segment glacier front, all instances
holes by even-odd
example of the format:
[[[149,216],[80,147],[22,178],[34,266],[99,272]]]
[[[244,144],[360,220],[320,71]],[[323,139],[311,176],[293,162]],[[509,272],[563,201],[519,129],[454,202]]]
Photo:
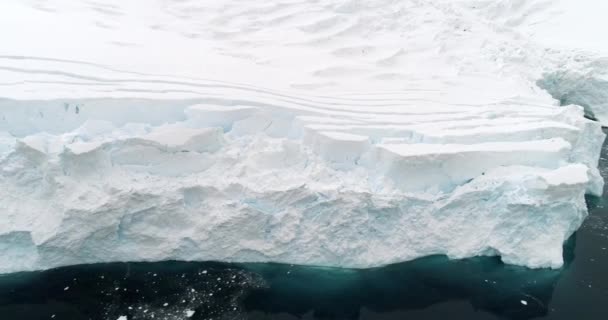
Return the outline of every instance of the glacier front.
[[[592,54],[582,56],[526,35],[534,21],[514,19],[528,9],[532,20],[553,13],[546,1],[481,3],[477,1],[364,1],[348,0],[259,2],[255,1],[120,1],[90,2],[5,0],[0,5],[0,197],[0,273],[51,268],[64,265],[117,261],[208,260],[239,262],[271,262],[359,268],[373,267],[435,254],[458,258],[498,254],[504,262],[532,267],[558,268],[563,264],[562,245],[587,216],[584,194],[601,195],[604,184],[597,167],[604,136],[599,122],[587,119],[580,99],[560,99],[580,78],[565,84],[548,75],[595,61]]]
[[[603,184],[597,170],[597,152],[604,139],[598,124],[582,117],[581,107],[564,108],[503,105],[453,108],[442,114],[440,108],[395,108],[390,115],[357,111],[316,107],[303,116],[301,109],[267,110],[271,107],[195,105],[180,108],[176,102],[153,106],[144,101],[102,100],[82,102],[27,102],[5,101],[0,106],[3,122],[0,187],[0,251],[2,272],[45,268],[71,264],[110,261],[179,259],[259,262],[266,261],[346,267],[371,267],[439,253],[455,258],[499,254],[505,262],[535,267],[559,267],[562,263],[562,243],[579,227],[586,215],[584,192],[599,194]],[[127,108],[133,113],[121,113],[117,108]]]

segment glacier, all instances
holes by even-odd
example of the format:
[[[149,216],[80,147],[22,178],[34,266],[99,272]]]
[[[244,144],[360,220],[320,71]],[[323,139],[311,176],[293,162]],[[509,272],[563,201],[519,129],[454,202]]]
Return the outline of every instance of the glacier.
[[[208,260],[239,262],[271,262],[356,268],[374,267],[436,254],[457,258],[496,254],[506,263],[533,267],[561,268],[563,242],[575,232],[587,215],[584,194],[601,195],[604,183],[596,167],[604,137],[600,123],[584,117],[591,110],[601,122],[601,81],[588,83],[582,74],[602,68],[594,47],[586,55],[533,36],[542,33],[537,19],[555,18],[555,8],[574,3],[570,0],[481,2],[477,1],[279,1],[265,4],[258,1],[121,1],[91,2],[4,0],[0,5],[0,34],[5,44],[0,50],[0,273],[44,269],[73,264],[119,261]]]

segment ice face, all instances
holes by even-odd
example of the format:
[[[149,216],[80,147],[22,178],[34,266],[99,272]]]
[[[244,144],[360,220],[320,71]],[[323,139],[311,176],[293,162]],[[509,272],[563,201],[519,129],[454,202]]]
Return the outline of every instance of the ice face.
[[[415,1],[324,1],[322,5],[307,2],[211,1],[204,4],[188,1],[27,2],[10,0],[0,3],[0,36],[3,40],[0,73],[0,272],[50,268],[68,264],[131,260],[207,260],[292,263],[344,267],[372,267],[438,253],[458,258],[480,255],[500,255],[505,262],[535,267],[558,267],[562,264],[561,245],[586,216],[584,193],[599,195],[604,185],[596,167],[604,136],[598,123],[584,118],[583,106],[559,106],[557,99],[563,85],[537,87],[538,80],[565,66],[570,69],[589,64],[596,56],[559,50],[533,36],[537,20],[556,19],[544,2],[512,4],[511,0],[482,5],[475,1],[437,1],[432,4]],[[559,0],[554,6],[571,3]]]
[[[561,71],[546,74],[537,84],[542,88],[548,91],[555,99],[559,100],[561,105],[579,105],[584,107],[588,117],[600,121],[604,126],[608,125],[608,63],[595,63],[590,66],[577,72],[569,71]]]
[[[155,125],[148,114],[125,114],[125,119],[113,120],[115,109],[126,101],[112,100],[82,103],[77,115],[72,104],[48,102],[36,109],[52,119],[75,117],[71,122],[40,123],[56,133],[36,132],[3,138],[0,184],[1,230],[2,272],[47,268],[63,265],[106,261],[179,259],[260,262],[272,261],[290,263],[348,267],[372,267],[433,254],[461,258],[479,255],[500,255],[505,262],[535,267],[559,267],[562,263],[562,242],[578,228],[586,214],[584,192],[597,193],[603,183],[596,169],[596,150],[604,140],[598,123],[585,119],[581,107],[505,106],[503,115],[489,119],[481,112],[472,112],[469,107],[452,108],[452,113],[438,116],[431,106],[425,110],[397,107],[390,126],[363,110],[334,113],[332,109],[319,107],[315,116],[301,115],[301,110],[286,107],[281,110],[236,106],[199,105],[180,107],[170,103],[158,109],[160,114],[175,112],[173,123]],[[1,115],[13,121],[4,123],[7,133],[28,129],[33,107],[7,101]],[[495,113],[502,109],[493,105],[485,110]]]

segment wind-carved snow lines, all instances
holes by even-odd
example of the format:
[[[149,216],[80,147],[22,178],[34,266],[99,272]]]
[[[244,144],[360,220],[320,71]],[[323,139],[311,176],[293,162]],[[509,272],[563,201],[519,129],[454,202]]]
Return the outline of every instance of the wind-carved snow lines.
[[[45,91],[57,96],[57,87],[62,86],[66,91],[65,96],[73,95],[75,87],[88,99],[103,98],[109,93],[116,99],[125,99],[136,94],[148,99],[171,98],[166,107],[175,109],[167,120],[184,121],[189,127],[202,128],[220,127],[227,137],[264,134],[277,138],[301,140],[306,146],[336,169],[344,170],[359,167],[376,170],[381,177],[394,169],[375,167],[380,158],[406,164],[415,162],[412,158],[420,155],[402,150],[433,150],[422,152],[427,156],[431,153],[438,157],[462,156],[456,150],[480,156],[496,153],[495,146],[501,145],[502,150],[517,150],[520,160],[512,159],[507,163],[489,161],[490,166],[500,166],[508,164],[557,168],[559,164],[574,161],[571,157],[579,157],[578,152],[571,153],[565,150],[578,150],[585,125],[578,107],[557,108],[530,100],[530,104],[515,102],[494,94],[492,98],[462,99],[462,88],[442,88],[442,83],[412,85],[410,90],[397,92],[342,94],[327,96],[304,95],[296,91],[274,90],[236,83],[125,72],[93,64],[28,57],[1,56],[0,70],[11,73],[22,82],[5,85],[5,90],[13,91],[19,87],[36,87],[38,94],[44,95]],[[75,120],[63,128],[52,128],[57,132],[68,132],[75,129],[89,117],[105,120],[110,118],[110,110],[106,115],[97,107],[79,107],[83,114],[82,120]],[[537,157],[527,144],[536,142],[542,142],[564,140],[565,145],[545,150],[547,157]],[[452,188],[491,168],[482,166],[455,182],[452,178],[439,184]],[[25,130],[18,121],[4,124],[12,133]],[[53,113],[53,103],[39,109],[40,118]],[[128,116],[114,125],[143,121]],[[41,118],[45,126],[60,125]],[[575,159],[592,166],[592,159]],[[198,104],[184,109],[177,105]],[[110,108],[117,108],[121,100],[117,100]],[[400,188],[412,189],[403,181]],[[29,125],[32,120],[20,119]]]

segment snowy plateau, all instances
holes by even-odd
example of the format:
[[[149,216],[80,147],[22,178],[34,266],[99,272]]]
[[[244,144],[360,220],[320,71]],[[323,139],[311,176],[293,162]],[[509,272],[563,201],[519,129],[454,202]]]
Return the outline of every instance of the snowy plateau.
[[[604,184],[596,166],[604,138],[600,123],[608,124],[608,42],[600,38],[607,27],[608,2],[592,0],[272,0],[135,0],[129,1],[1,0],[0,9],[0,273],[51,268],[65,265],[115,261],[208,260],[239,262],[274,262],[355,268],[374,267],[436,254],[457,258],[498,254],[504,262],[531,267],[562,267],[562,244],[587,217],[585,194],[600,195]]]

